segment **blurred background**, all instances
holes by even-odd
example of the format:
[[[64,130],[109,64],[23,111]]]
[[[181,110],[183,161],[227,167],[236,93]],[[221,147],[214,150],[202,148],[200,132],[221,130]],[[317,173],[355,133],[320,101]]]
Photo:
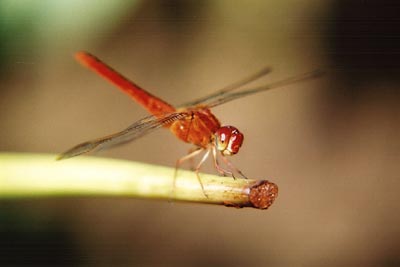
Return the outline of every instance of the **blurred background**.
[[[399,160],[400,156],[400,100],[398,87],[400,80],[400,5],[397,1],[357,0],[211,1],[159,0],[143,1],[69,0],[25,1],[1,0],[0,8],[0,151],[58,153],[78,143],[120,130],[146,115],[146,111],[110,85],[75,62],[72,54],[80,49],[91,52],[152,93],[175,105],[206,95],[265,66],[273,66],[274,72],[254,84],[263,84],[318,68],[328,71],[323,78],[240,99],[215,108],[214,112],[223,124],[236,125],[246,136],[240,153],[231,159],[248,177],[271,180],[279,185],[279,197],[268,211],[130,199],[74,198],[0,201],[0,264],[7,266],[33,263],[39,266],[331,266],[400,266]],[[171,166],[191,148],[165,130],[160,130],[127,145],[101,152],[95,155]],[[202,171],[215,173],[209,161]]]

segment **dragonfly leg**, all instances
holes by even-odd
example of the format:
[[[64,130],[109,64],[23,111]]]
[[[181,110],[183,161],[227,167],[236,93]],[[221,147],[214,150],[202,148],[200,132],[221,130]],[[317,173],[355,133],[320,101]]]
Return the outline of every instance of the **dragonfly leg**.
[[[233,172],[227,170],[221,167],[218,161],[217,154],[218,156],[216,147],[213,147],[213,153],[214,165],[216,169],[220,174],[221,175],[225,176],[228,175],[232,176],[235,180],[236,179]]]
[[[195,170],[196,175],[202,189],[203,193],[206,197],[207,198],[208,198],[208,194],[205,191],[204,186],[201,180],[201,178],[199,174],[199,171],[201,166],[205,161],[208,157],[210,153],[210,149],[208,149],[198,164]]]
[[[189,157],[191,158],[188,158],[190,170],[195,171],[195,166],[194,157]],[[191,154],[196,151],[200,149],[197,147],[193,147],[189,149],[188,154],[188,155]]]
[[[193,150],[188,154],[184,156],[177,160],[175,167],[174,177],[173,180],[173,188],[171,193],[173,196],[175,188],[176,184],[176,180],[179,167],[180,169],[181,164],[187,160],[194,160],[192,159],[203,151],[203,148],[199,147],[198,147],[194,149],[190,149]]]
[[[228,168],[234,172],[238,173],[242,178],[247,179],[248,179],[234,164],[230,161],[229,160],[226,156],[222,155],[221,155],[224,162],[228,167]],[[234,175],[233,177],[235,178]]]

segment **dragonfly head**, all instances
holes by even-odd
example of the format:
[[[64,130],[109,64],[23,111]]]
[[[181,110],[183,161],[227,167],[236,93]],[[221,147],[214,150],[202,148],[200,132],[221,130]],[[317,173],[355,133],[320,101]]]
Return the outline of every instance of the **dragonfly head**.
[[[217,150],[221,152],[225,156],[237,154],[243,142],[244,137],[242,133],[236,128],[232,126],[221,126],[215,133],[215,143]]]

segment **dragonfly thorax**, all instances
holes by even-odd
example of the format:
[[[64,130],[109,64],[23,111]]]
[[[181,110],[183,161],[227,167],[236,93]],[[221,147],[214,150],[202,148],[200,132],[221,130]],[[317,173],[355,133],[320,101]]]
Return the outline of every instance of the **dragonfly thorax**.
[[[216,149],[222,153],[222,154],[227,156],[237,154],[243,142],[244,137],[242,133],[235,127],[231,126],[222,126],[214,133],[215,143]]]

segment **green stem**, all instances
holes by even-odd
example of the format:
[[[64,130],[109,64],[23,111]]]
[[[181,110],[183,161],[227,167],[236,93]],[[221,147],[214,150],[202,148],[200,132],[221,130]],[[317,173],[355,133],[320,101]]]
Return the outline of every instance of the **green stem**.
[[[205,189],[207,196],[203,192],[195,173],[191,171],[179,170],[174,189],[174,168],[158,166],[135,162],[105,158],[83,157],[60,161],[56,161],[56,155],[17,153],[0,153],[0,198],[20,198],[70,196],[111,196],[145,198],[160,199],[229,205],[239,207],[249,206],[264,209],[269,207],[277,196],[277,186],[271,182],[241,179],[236,179],[205,174],[200,174],[201,180]]]

